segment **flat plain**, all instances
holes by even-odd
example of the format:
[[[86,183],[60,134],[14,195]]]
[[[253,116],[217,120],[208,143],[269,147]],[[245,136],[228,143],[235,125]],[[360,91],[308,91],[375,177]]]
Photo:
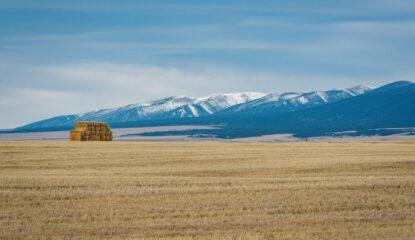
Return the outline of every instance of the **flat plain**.
[[[212,142],[69,142],[40,141],[36,142],[0,142],[0,239],[415,239],[415,141],[385,142],[350,142],[242,143]]]

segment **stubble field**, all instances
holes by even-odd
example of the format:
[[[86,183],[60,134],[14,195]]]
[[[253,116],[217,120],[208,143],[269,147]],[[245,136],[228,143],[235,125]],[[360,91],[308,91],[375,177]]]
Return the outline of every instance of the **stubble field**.
[[[232,143],[205,142],[175,143],[108,142],[0,142],[0,239],[340,239],[415,239],[415,142],[315,143]]]

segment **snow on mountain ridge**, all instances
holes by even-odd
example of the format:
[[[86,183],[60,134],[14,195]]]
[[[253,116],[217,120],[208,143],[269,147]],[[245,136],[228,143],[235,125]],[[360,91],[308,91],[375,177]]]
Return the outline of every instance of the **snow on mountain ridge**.
[[[363,84],[359,84],[359,85],[349,88],[345,89],[345,90],[350,92],[356,95],[359,95],[371,90],[373,90],[373,88],[367,85]]]
[[[202,97],[195,99],[195,103],[198,103],[210,100],[226,97],[225,98],[233,99],[237,102],[243,102],[248,100],[252,100],[260,98],[266,95],[267,94],[256,92],[242,92],[240,93],[231,93],[213,94],[208,96]]]
[[[215,94],[205,97],[198,98],[194,101],[194,105],[202,107],[204,110],[210,114],[220,111],[232,106],[239,104],[245,103],[259,98],[266,95],[262,93],[252,92],[243,92],[241,93],[233,93],[219,94]]]
[[[235,105],[224,110],[221,114],[242,113],[259,113],[269,111],[283,112],[294,111],[300,109],[333,102],[359,95],[371,90],[371,88],[365,85],[360,85],[346,89],[339,88],[326,91],[315,91],[303,93],[289,92],[281,94],[276,93],[270,94],[258,99],[242,104]]]

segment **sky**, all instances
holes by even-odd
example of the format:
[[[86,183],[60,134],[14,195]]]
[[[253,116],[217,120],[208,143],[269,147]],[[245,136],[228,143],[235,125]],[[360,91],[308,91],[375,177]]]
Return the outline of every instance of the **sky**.
[[[49,0],[1,0],[0,7],[0,128],[12,128],[35,121],[63,114],[80,113],[98,109],[116,107],[176,95],[184,95],[196,97],[219,93],[250,91],[269,93],[279,93],[289,91],[307,91],[349,87],[359,84],[377,86],[397,80],[415,80],[415,0],[293,0],[287,1],[269,0],[226,0],[194,1],[186,0],[118,1],[101,0],[97,1],[73,0],[69,1]]]

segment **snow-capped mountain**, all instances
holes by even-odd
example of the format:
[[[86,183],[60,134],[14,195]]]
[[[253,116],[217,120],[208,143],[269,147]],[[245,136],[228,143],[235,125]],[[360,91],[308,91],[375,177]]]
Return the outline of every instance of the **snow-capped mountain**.
[[[273,93],[249,102],[236,105],[223,110],[220,114],[231,114],[240,113],[249,114],[270,112],[279,113],[289,112],[312,107],[324,104],[336,102],[341,100],[359,95],[370,91],[372,88],[365,85],[360,85],[346,89],[335,89],[327,91],[316,91],[304,93],[292,92],[282,93],[284,94]]]
[[[111,123],[118,122],[126,122],[146,120],[174,119],[205,116],[213,114],[235,105],[251,101],[266,96],[262,93],[252,92],[246,92],[242,93],[214,94],[214,95],[198,98],[179,96],[170,97],[158,100],[128,105],[123,107],[112,109],[105,109],[79,114],[68,115],[60,116],[32,123],[21,128],[40,128],[66,126],[72,125],[77,121],[102,121]]]

